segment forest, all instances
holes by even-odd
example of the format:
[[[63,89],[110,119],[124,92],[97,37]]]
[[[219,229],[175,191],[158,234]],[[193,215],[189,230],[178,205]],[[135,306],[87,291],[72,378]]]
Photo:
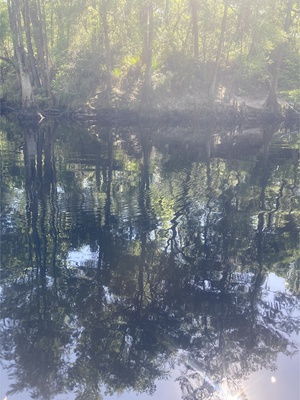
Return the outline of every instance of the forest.
[[[297,0],[99,0],[0,0],[0,98],[2,107],[45,110],[54,109],[119,109],[145,111],[152,109],[156,110],[197,109],[220,100],[233,103],[236,97],[243,98],[263,99],[265,108],[276,113],[284,105],[295,105],[300,101],[299,82],[299,55],[300,9]]]

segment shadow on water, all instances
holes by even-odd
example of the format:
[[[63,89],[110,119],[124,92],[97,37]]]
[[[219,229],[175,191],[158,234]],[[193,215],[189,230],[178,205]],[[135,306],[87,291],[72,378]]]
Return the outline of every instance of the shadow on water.
[[[129,389],[141,393],[155,393],[155,381],[167,378],[176,364],[182,365],[178,381],[184,399],[247,399],[238,382],[259,368],[275,369],[278,354],[292,355],[297,349],[291,335],[299,330],[299,278],[299,185],[298,134],[281,138],[285,145],[276,146],[277,127],[269,126],[246,132],[229,131],[212,127],[203,131],[185,132],[164,128],[136,128],[61,126],[50,121],[36,126],[20,126],[4,122],[1,134],[2,152],[2,201],[1,232],[2,292],[1,356],[13,380],[7,395],[29,390],[35,399],[53,399],[60,393],[74,393],[75,399],[102,399],[104,386],[109,393],[120,393]],[[286,279],[290,290],[270,295],[265,283],[271,272]]]

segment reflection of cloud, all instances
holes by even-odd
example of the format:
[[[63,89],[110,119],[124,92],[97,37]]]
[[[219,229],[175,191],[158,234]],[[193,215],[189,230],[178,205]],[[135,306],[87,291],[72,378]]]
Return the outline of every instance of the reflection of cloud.
[[[266,278],[265,287],[269,292],[274,293],[278,292],[283,293],[287,292],[286,291],[285,286],[285,279],[278,276],[274,273],[270,272]]]
[[[69,251],[67,261],[68,265],[72,267],[77,266],[84,266],[95,267],[97,263],[98,257],[98,252],[92,252],[90,246],[86,245],[87,246],[83,246],[77,250],[75,250]]]
[[[264,368],[255,372],[251,375],[248,378],[243,384],[244,388],[249,400],[257,400],[255,399],[264,400],[280,400],[284,399],[293,400],[299,400],[299,396],[300,392],[299,387],[299,368],[300,368],[298,356],[291,357],[283,354],[279,354],[277,362],[276,376],[270,374],[268,369]]]

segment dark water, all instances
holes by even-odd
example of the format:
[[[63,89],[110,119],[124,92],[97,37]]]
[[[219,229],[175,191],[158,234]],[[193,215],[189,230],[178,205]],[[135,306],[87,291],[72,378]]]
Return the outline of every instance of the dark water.
[[[0,400],[53,399],[68,400],[124,399],[245,400],[298,400],[300,301],[300,279],[299,132],[277,132],[277,125],[249,129],[239,133],[224,127],[175,127],[110,127],[66,125],[51,121],[35,125],[1,120],[1,336],[0,353],[2,361]]]

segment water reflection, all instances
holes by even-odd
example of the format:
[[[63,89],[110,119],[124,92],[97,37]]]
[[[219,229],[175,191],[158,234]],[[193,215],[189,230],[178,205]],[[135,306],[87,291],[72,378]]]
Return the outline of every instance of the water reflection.
[[[178,379],[183,399],[247,399],[246,393],[241,389],[240,381],[259,368],[275,369],[278,354],[292,355],[298,350],[292,335],[299,330],[299,199],[298,133],[279,143],[274,136],[275,126],[244,133],[218,131],[214,126],[201,131],[183,133],[178,129],[140,127],[136,128],[61,126],[50,121],[36,126],[20,126],[4,122],[1,133],[2,153],[2,246],[1,355],[9,366],[13,381],[9,394],[29,389],[35,399],[54,399],[60,393],[74,393],[75,399],[101,399],[105,390],[110,394],[131,390],[140,393],[154,393],[157,380],[167,378],[179,362],[181,372]],[[290,290],[271,293],[268,286],[271,272],[283,277],[288,282]]]

